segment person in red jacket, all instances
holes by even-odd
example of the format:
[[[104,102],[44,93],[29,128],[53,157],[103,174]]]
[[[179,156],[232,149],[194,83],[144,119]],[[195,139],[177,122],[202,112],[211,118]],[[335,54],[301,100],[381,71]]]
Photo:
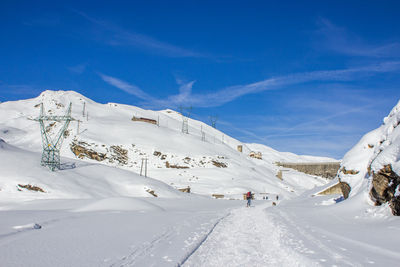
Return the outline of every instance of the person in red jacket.
[[[248,191],[246,195],[247,203],[247,207],[250,207],[251,205],[251,203],[252,195],[250,190],[249,193]]]

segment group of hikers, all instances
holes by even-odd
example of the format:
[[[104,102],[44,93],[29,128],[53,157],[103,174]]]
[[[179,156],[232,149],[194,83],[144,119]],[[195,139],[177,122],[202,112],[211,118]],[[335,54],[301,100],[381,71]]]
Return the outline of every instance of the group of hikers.
[[[251,201],[253,197],[253,193],[252,195],[251,191],[247,192],[246,195],[247,205],[245,206],[250,207],[251,205]],[[278,200],[279,199],[279,195],[276,195],[276,200]],[[264,199],[268,199],[268,197],[264,197]]]

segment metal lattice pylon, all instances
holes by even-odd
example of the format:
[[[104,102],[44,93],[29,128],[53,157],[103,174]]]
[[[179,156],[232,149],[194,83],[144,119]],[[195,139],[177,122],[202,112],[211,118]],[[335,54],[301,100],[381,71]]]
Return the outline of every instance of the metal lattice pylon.
[[[179,108],[182,116],[182,133],[188,134],[188,119],[190,116],[190,114],[192,109],[191,105],[190,107],[186,107],[180,106]],[[185,115],[184,113],[186,113],[186,117]]]
[[[40,110],[40,116],[35,120],[39,122],[40,126],[42,140],[43,152],[42,150],[41,166],[48,166],[51,171],[55,171],[56,168],[60,170],[60,149],[64,138],[64,134],[68,127],[70,122],[74,120],[71,116],[71,109],[72,103],[70,103],[67,111],[65,115],[61,116],[57,116],[45,115],[44,112],[43,103],[41,103]],[[50,121],[55,122],[64,122],[63,125],[55,136],[51,137],[46,130],[45,123]]]
[[[216,115],[212,116],[209,116],[209,118],[211,122],[211,126],[214,128],[216,128],[216,123],[218,119],[218,116]]]

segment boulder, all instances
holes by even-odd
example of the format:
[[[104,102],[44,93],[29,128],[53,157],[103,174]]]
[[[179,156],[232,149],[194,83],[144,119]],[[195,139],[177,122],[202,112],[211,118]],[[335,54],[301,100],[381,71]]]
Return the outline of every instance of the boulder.
[[[396,216],[400,216],[400,196],[397,196],[393,198],[392,199],[389,204],[390,207],[392,211],[392,214]]]
[[[377,173],[373,172],[372,187],[369,194],[371,198],[377,206],[381,205],[384,203],[389,202],[391,208],[394,215],[400,215],[400,201],[399,196],[395,196],[396,189],[400,183],[400,177],[392,170],[392,166],[390,165],[386,165],[380,170]]]

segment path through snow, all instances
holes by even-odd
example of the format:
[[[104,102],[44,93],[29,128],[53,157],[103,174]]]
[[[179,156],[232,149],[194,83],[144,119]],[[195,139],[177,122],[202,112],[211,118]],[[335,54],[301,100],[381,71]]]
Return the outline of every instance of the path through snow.
[[[185,262],[184,266],[315,266],[319,264],[311,261],[295,250],[302,248],[302,244],[290,235],[286,230],[284,226],[275,225],[267,216],[267,211],[265,208],[272,204],[268,202],[269,203],[250,208],[242,208],[233,210],[230,214],[217,225],[207,239],[189,259]],[[312,253],[312,251],[303,250],[302,253]],[[290,246],[286,244],[289,240]]]

